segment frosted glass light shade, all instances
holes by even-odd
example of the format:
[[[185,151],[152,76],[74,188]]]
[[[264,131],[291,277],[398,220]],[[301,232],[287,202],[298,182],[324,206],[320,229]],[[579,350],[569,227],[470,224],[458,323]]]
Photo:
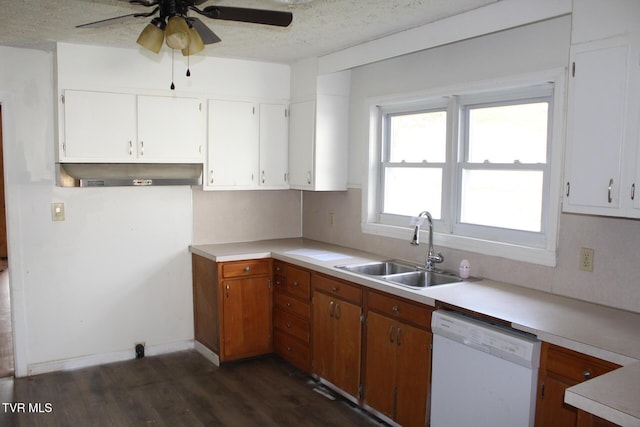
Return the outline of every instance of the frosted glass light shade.
[[[152,23],[149,23],[143,30],[140,34],[136,42],[143,47],[155,53],[159,53],[163,43],[164,39],[164,31],[160,28]]]
[[[173,49],[184,49],[188,47],[190,43],[189,27],[184,18],[177,16],[172,16],[168,21],[165,32],[166,34],[166,44]]]
[[[197,30],[193,26],[189,30],[190,38],[190,42],[187,48],[182,49],[183,56],[187,56],[196,54],[204,50],[205,46]]]

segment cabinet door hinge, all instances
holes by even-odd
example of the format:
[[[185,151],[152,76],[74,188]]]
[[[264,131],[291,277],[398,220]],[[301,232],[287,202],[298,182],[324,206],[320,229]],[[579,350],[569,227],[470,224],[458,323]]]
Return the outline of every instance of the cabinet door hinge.
[[[284,114],[285,118],[288,118],[288,109],[285,108],[284,110]]]
[[[363,384],[359,384],[358,389],[358,398],[359,400],[363,398],[364,396],[364,389]]]
[[[64,104],[65,104],[65,96],[63,93],[61,96],[61,103]]]
[[[268,279],[268,288],[271,289],[272,289],[272,280],[270,279]]]
[[[541,386],[541,398],[544,398],[545,394],[545,386],[544,382]]]
[[[360,316],[360,320],[361,324],[365,324],[365,320],[366,321],[364,313],[363,312]]]
[[[575,77],[576,66],[575,62],[576,61],[572,62],[572,77]]]

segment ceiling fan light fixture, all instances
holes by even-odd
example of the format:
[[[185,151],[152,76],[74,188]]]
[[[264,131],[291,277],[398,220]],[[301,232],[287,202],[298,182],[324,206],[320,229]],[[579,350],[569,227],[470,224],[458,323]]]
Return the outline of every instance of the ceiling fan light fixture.
[[[204,50],[205,46],[201,37],[195,27],[189,27],[190,42],[187,48],[182,49],[183,56],[187,56],[196,54]]]
[[[184,18],[180,16],[173,16],[169,18],[166,28],[165,33],[166,44],[173,49],[184,49],[188,47],[190,43],[190,37],[189,26]]]
[[[164,31],[165,25],[164,21],[159,18],[154,18],[143,30],[140,34],[136,42],[143,47],[155,53],[159,53],[163,43],[165,35]]]

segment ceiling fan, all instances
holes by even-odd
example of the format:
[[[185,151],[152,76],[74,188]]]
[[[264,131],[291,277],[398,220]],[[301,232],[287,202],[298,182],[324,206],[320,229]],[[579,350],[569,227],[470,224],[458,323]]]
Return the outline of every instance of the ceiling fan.
[[[152,17],[157,14],[143,30],[137,40],[138,44],[156,53],[160,51],[163,41],[172,49],[180,49],[185,57],[203,51],[205,45],[222,41],[206,24],[196,17],[188,16],[188,12],[192,11],[208,18],[261,24],[286,27],[292,22],[292,12],[224,6],[208,6],[201,9],[197,7],[208,0],[119,0],[153,9],[149,12],[134,13],[80,25],[75,28],[95,28],[124,22],[138,18]]]

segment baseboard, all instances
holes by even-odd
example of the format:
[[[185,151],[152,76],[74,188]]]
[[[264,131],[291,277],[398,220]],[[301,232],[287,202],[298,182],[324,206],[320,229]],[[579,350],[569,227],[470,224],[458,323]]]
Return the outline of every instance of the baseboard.
[[[60,371],[65,371],[111,363],[135,359],[135,352],[133,348],[130,350],[126,350],[115,352],[98,354],[54,361],[31,364],[27,365],[27,375],[29,376]],[[185,341],[175,342],[166,344],[152,345],[145,346],[145,356],[151,356],[170,353],[192,349],[194,348],[194,340],[187,340]]]
[[[216,366],[220,367],[220,359],[218,355],[202,344],[196,340],[194,340],[194,349],[204,357]]]

